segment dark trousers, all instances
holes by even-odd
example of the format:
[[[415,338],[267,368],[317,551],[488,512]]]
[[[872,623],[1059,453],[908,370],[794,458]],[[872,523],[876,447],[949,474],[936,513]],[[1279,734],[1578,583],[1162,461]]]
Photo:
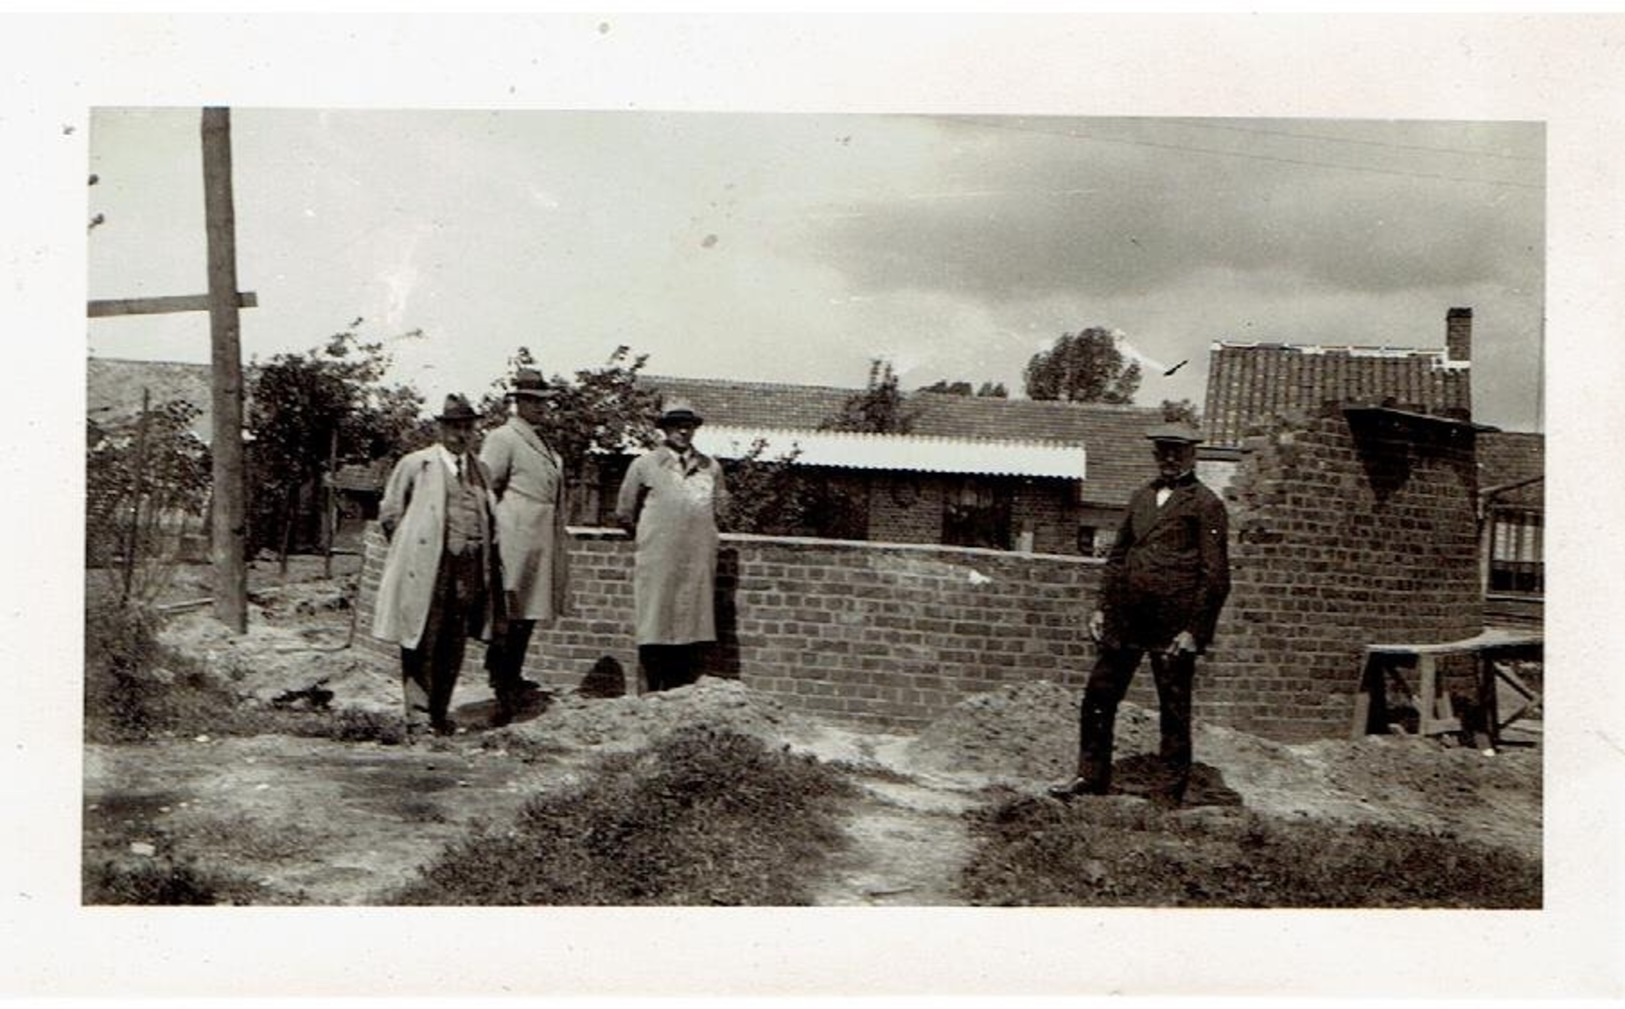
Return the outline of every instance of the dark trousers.
[[[472,625],[479,618],[484,592],[481,557],[477,549],[455,555],[442,554],[432,598],[422,635],[416,648],[401,650],[406,717],[409,728],[421,728],[425,722],[434,729],[449,727],[448,712],[453,691],[463,662],[467,638],[479,629]]]
[[[536,624],[536,620],[508,620],[506,634],[493,638],[487,649],[485,665],[488,671],[490,685],[499,698],[506,693],[518,690],[523,682],[523,667],[530,640]]]
[[[674,645],[638,645],[639,660],[648,691],[661,691],[692,684],[698,679],[705,643],[700,643]]]
[[[1086,685],[1080,709],[1080,745],[1078,773],[1096,794],[1105,794],[1110,786],[1115,716],[1120,703],[1146,650],[1135,648],[1101,648]],[[1178,794],[1182,794],[1192,761],[1191,724],[1191,692],[1196,654],[1185,652],[1170,656],[1160,651],[1151,651],[1150,657],[1160,710],[1160,756],[1172,779],[1168,784]]]

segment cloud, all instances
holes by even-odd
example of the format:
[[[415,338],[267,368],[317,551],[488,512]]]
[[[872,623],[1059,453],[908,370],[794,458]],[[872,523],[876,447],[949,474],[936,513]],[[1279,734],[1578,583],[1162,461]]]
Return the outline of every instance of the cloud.
[[[1059,134],[1066,120],[1033,135],[991,127],[1001,144],[952,145],[936,179],[914,199],[858,202],[851,217],[823,220],[807,255],[841,265],[860,289],[943,289],[997,302],[1067,292],[1099,297],[1156,293],[1214,268],[1279,275],[1309,286],[1368,291],[1496,279],[1509,284],[1526,280],[1542,249],[1541,193],[1525,163],[1491,163],[1506,186],[1460,182],[1457,154],[1428,154],[1394,146],[1329,155],[1296,143],[1298,159],[1237,148],[1226,154],[1211,153],[1156,122],[1103,125],[1082,121],[1077,136]]]

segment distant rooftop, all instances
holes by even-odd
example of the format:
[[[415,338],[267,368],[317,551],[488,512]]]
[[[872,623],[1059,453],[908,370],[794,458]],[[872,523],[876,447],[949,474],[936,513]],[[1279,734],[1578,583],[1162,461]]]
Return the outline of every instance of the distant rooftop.
[[[1076,476],[1086,457],[1085,500],[1114,505],[1126,502],[1133,490],[1156,473],[1143,432],[1161,420],[1160,408],[966,396],[916,391],[904,394],[905,408],[916,412],[910,435],[916,438],[952,440],[964,455],[961,468],[944,470],[971,473],[1047,474]],[[861,389],[644,375],[638,381],[667,397],[686,397],[706,420],[706,425],[737,429],[741,437],[753,431],[814,432]],[[950,466],[952,452],[939,452],[940,445],[925,440],[884,450],[857,442],[820,440],[819,453],[849,451],[847,466],[874,466],[873,460],[885,458],[900,464],[912,458],[915,470]],[[999,454],[1020,453],[1010,460],[1000,463]],[[1068,452],[1078,453],[1076,461],[1062,462]]]
[[[1203,420],[1206,439],[1217,446],[1239,446],[1250,430],[1270,416],[1295,411],[1316,411],[1327,403],[1383,403],[1416,413],[1470,418],[1471,404],[1470,366],[1472,310],[1454,307],[1447,313],[1444,348],[1419,348],[1385,345],[1326,345],[1303,343],[1218,341],[1210,347],[1210,364]]]

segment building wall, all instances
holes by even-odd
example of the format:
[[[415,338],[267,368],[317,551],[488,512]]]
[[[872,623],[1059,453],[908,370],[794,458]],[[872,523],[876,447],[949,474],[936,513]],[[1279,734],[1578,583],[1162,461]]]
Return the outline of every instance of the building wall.
[[[1271,433],[1249,440],[1226,497],[1231,519],[1232,592],[1217,629],[1213,650],[1197,682],[1198,713],[1223,723],[1281,739],[1313,738],[1347,731],[1366,643],[1439,643],[1471,637],[1482,629],[1474,510],[1476,482],[1472,428],[1434,420],[1408,421],[1388,413],[1355,420],[1333,410],[1297,424],[1280,420]]]
[[[1031,553],[1079,555],[1078,530],[1080,524],[1097,525],[1109,531],[1121,520],[1122,509],[1084,508],[1077,501],[1076,483],[1065,479],[974,477],[999,488],[1010,500],[1010,548],[1019,550],[1024,529],[1032,534]],[[869,497],[869,539],[883,542],[933,544],[940,543],[944,532],[944,510],[948,494],[968,478],[926,474],[883,473],[874,476]]]
[[[943,531],[943,516],[948,483],[942,475],[925,473],[886,473],[873,475],[868,496],[868,539],[877,542],[928,544],[939,544]]]
[[[802,711],[896,727],[922,727],[969,694],[995,689],[1004,683],[1046,679],[1078,686],[1093,653],[1083,628],[1101,565],[1092,560],[958,548],[725,535],[719,558],[718,596],[719,641],[711,657],[713,674],[733,677]],[[556,687],[575,687],[602,656],[615,658],[635,685],[637,664],[633,638],[632,543],[621,535],[602,532],[571,537],[573,615],[534,633],[528,673]],[[389,662],[398,662],[398,649],[365,635],[370,625],[385,545],[375,526],[369,530],[358,609],[362,646]],[[462,675],[482,679],[483,648],[473,647]]]
[[[1437,421],[1351,420],[1336,412],[1295,424],[1285,421],[1250,442],[1225,492],[1231,519],[1232,590],[1211,650],[1199,667],[1195,696],[1196,717],[1288,741],[1347,733],[1365,644],[1432,643],[1471,637],[1482,628],[1474,518],[1475,472],[1471,428]],[[808,712],[903,728],[921,727],[966,696],[1012,682],[1047,679],[1080,689],[1095,653],[1084,631],[1102,567],[1095,559],[947,547],[728,535],[719,558],[718,608],[720,637],[711,669]],[[571,537],[573,615],[535,634],[530,672],[557,687],[575,686],[603,655],[615,658],[635,683],[630,543],[619,534],[600,532]],[[369,628],[384,544],[374,527],[368,535],[358,619]],[[1143,668],[1129,693],[1136,702],[1155,703],[1149,668]],[[361,634],[357,640],[393,663],[398,652]],[[478,677],[481,649],[473,647],[465,675]]]

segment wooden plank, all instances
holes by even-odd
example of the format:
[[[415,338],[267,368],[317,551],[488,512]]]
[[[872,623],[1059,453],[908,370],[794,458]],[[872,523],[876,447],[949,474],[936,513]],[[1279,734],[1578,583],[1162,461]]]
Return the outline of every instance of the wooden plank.
[[[1419,717],[1418,734],[1424,736],[1431,735],[1435,720],[1435,706],[1437,686],[1434,654],[1424,653],[1418,656],[1419,678],[1420,682],[1418,704]]]
[[[97,299],[87,302],[87,315],[92,318],[152,314],[163,314],[196,311],[209,311],[211,307],[210,295],[168,296],[124,299]],[[237,297],[238,308],[257,308],[257,295],[253,292],[238,292]]]
[[[1367,734],[1368,722],[1370,714],[1371,696],[1369,692],[1363,689],[1356,694],[1353,718],[1351,730],[1351,738],[1357,741]]]
[[[1487,649],[1535,648],[1543,644],[1543,633],[1531,631],[1515,631],[1503,628],[1489,628],[1474,637],[1451,642],[1435,643],[1383,643],[1366,645],[1369,652],[1380,654],[1415,655],[1440,655],[1470,652]]]

